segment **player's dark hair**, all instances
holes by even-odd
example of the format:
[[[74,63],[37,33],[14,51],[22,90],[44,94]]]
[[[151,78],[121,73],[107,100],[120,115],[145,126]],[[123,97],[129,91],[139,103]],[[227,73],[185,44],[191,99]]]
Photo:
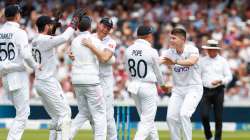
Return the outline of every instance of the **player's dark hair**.
[[[38,27],[38,32],[40,33],[44,31],[45,27],[47,24],[51,24],[52,22],[51,18],[47,16],[41,16],[37,19],[36,23],[37,29]]]
[[[45,25],[41,26],[37,26],[38,30],[39,33],[43,32],[45,28]]]
[[[16,15],[19,13],[21,14],[22,11],[19,5],[15,4],[11,5],[8,5],[5,9],[4,14],[7,21],[13,21],[14,20]]]
[[[81,32],[89,30],[91,27],[91,18],[88,16],[82,16],[79,21],[78,28]]]
[[[186,40],[186,31],[184,29],[180,28],[174,28],[171,32],[172,35],[176,35],[184,37]]]

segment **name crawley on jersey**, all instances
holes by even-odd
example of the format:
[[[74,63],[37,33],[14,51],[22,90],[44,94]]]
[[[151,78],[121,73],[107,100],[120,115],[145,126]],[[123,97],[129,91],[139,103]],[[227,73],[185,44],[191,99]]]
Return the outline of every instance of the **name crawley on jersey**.
[[[13,33],[0,33],[0,39],[12,39],[13,35]],[[0,43],[0,45],[1,45],[1,44]]]

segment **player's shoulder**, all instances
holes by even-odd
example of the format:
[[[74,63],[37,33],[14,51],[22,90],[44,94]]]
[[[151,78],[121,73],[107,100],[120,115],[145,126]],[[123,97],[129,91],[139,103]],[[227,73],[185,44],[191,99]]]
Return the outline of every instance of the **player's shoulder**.
[[[89,34],[89,36],[90,36],[94,38],[98,38],[98,36],[96,32],[94,33]]]
[[[176,50],[173,48],[166,48],[161,50],[161,55],[170,54],[176,54]]]
[[[199,52],[198,48],[196,46],[193,42],[187,42],[185,45],[185,50],[188,52]]]
[[[109,47],[113,48],[117,47],[115,46],[117,45],[115,40],[112,36],[108,35],[103,39],[103,40],[105,44],[107,44]]]
[[[224,57],[220,55],[217,56],[222,62],[227,63],[227,59]]]
[[[104,39],[108,40],[110,42],[115,43],[115,41],[114,37],[110,36],[112,35],[107,35]]]
[[[135,49],[136,45],[135,47],[135,44],[132,44],[125,49],[125,53],[126,55],[130,54],[131,51]]]
[[[199,62],[200,60],[202,64],[203,63],[207,61],[208,59],[209,61],[209,57],[207,56],[200,56],[199,58]]]
[[[80,42],[81,39],[89,38],[93,38],[92,34],[79,34],[72,40],[72,44],[74,42]]]
[[[18,36],[25,37],[27,36],[27,32],[24,30],[20,28],[16,28],[14,34]]]
[[[158,56],[158,52],[155,48],[151,48],[151,47],[147,49],[149,53],[154,54],[154,55],[157,54]]]

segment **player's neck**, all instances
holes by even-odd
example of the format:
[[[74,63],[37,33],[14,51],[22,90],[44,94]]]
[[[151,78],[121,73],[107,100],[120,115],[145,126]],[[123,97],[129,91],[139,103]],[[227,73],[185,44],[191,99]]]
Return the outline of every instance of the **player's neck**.
[[[101,40],[104,40],[102,39],[106,36],[104,36],[99,33],[97,33],[97,37]]]
[[[209,55],[210,58],[213,59],[217,57],[219,55],[217,54],[215,55]]]
[[[184,45],[182,46],[176,47],[176,51],[178,54],[182,54],[184,50]]]
[[[47,35],[48,35],[47,32],[40,32],[40,34]]]

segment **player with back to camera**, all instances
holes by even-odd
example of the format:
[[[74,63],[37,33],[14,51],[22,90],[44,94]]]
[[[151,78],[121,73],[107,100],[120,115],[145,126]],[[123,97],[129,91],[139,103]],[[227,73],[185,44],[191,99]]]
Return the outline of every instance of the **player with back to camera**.
[[[104,93],[106,105],[107,119],[107,139],[110,140],[116,140],[117,138],[117,132],[114,117],[114,109],[113,84],[114,86],[113,79],[112,65],[115,61],[114,52],[115,51],[116,43],[109,34],[112,28],[113,28],[113,24],[112,20],[106,17],[103,17],[97,27],[97,33],[92,34],[95,38],[99,38],[102,42],[103,43],[103,47],[97,47],[92,43],[91,39],[86,38],[82,39],[82,44],[90,49],[97,57],[99,61],[100,65],[99,71],[100,73],[99,75],[101,83],[102,88]],[[73,137],[74,137],[76,133],[81,127],[85,121],[83,121],[82,117],[79,113],[74,120],[72,129],[72,133]]]
[[[82,44],[82,39],[86,38],[90,39],[93,43],[95,47],[102,48],[103,46],[102,41],[98,38],[94,36],[90,33],[91,25],[91,19],[89,16],[85,16],[80,19],[78,29],[80,30],[80,34],[73,40],[71,46],[72,56],[74,56],[74,59],[72,67],[72,83],[74,87],[76,95],[78,107],[79,112],[72,122],[71,139],[73,139],[76,134],[77,130],[79,130],[82,125],[88,120],[93,122],[94,140],[105,140],[107,131],[106,106],[102,88],[100,82],[99,62],[97,58],[91,50]]]
[[[125,64],[126,72],[128,73],[130,82],[128,86],[128,90],[131,94],[135,102],[137,110],[139,114],[140,120],[137,131],[135,135],[134,140],[143,140],[148,138],[151,140],[159,140],[158,132],[154,121],[157,109],[157,96],[158,96],[157,92],[156,83],[160,85],[165,89],[164,81],[161,72],[159,68],[159,64],[160,64],[158,52],[152,48],[153,38],[153,27],[143,25],[138,27],[137,34],[138,39],[136,39],[134,43],[126,49],[125,56]]]
[[[29,97],[29,75],[25,69],[24,62],[28,64],[32,68],[38,70],[40,66],[34,61],[32,57],[30,48],[28,44],[28,38],[26,32],[20,28],[19,22],[21,18],[21,8],[17,5],[10,5],[5,8],[4,14],[7,21],[0,29],[0,46],[1,50],[0,61],[0,72],[2,77],[4,90],[8,95],[16,110],[16,116],[10,128],[7,138],[7,140],[20,140],[24,131],[29,114],[30,116]]]

